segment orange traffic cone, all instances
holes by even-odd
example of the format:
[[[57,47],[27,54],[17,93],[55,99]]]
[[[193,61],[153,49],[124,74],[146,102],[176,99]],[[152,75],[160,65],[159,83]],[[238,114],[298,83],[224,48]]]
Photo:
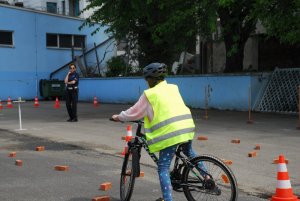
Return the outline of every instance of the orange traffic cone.
[[[7,108],[13,108],[13,106],[9,95],[7,103]]]
[[[3,108],[1,100],[0,101],[0,109],[4,109]]]
[[[97,99],[97,97],[95,95],[93,102],[94,107],[98,107],[99,105]]]
[[[39,106],[38,97],[36,95],[35,98],[34,107],[38,107]]]
[[[57,96],[56,99],[55,103],[54,108],[60,108],[59,100]]]
[[[123,156],[127,153],[128,149],[128,143],[132,138],[132,132],[131,125],[128,125],[127,127],[127,131],[125,139],[126,143],[126,144],[122,153]]]
[[[280,155],[279,157],[279,161],[277,167],[277,181],[276,192],[274,196],[273,194],[271,201],[298,201],[300,200],[296,197],[298,196],[293,195],[293,192],[290,181],[287,168],[286,166],[285,159],[283,155]]]
[[[127,154],[128,148],[128,143],[127,141],[123,151],[122,152],[122,156],[125,156],[126,152]]]
[[[132,130],[131,125],[128,125],[127,128],[127,133],[125,138],[126,142],[129,142],[132,138]]]

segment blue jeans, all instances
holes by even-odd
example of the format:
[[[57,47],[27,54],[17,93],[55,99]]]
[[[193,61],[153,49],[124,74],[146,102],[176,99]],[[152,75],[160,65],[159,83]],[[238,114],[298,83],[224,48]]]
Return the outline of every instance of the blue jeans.
[[[164,201],[172,201],[172,187],[169,172],[170,165],[173,158],[174,157],[177,146],[178,145],[173,145],[173,146],[165,148],[159,152],[158,168],[158,172],[161,188],[162,193],[163,195]],[[190,158],[195,158],[196,154],[192,148],[192,141],[189,141],[189,142],[183,145],[183,152],[186,156]],[[201,166],[202,164],[203,163],[199,164]]]

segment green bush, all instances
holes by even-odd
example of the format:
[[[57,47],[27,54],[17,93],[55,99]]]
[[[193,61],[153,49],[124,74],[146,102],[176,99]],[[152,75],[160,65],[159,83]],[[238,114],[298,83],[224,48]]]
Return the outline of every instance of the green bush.
[[[107,64],[107,69],[106,76],[109,77],[114,77],[127,76],[129,75],[131,71],[131,67],[126,64],[122,57],[118,56],[114,57],[113,57],[106,62]],[[127,69],[127,73],[126,71]]]

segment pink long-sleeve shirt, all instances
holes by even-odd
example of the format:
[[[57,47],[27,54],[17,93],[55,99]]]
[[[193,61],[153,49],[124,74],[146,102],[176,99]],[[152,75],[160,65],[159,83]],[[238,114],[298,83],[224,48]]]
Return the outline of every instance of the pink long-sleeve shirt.
[[[154,114],[153,109],[147,98],[145,94],[143,93],[137,102],[131,107],[125,111],[122,111],[118,116],[121,121],[131,121],[140,119],[146,116],[147,116],[150,122],[152,121],[153,117]]]

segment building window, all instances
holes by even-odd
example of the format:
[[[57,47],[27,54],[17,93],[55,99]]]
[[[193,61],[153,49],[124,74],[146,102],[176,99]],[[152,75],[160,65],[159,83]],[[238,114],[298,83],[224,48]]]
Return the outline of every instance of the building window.
[[[62,34],[53,34],[47,33],[46,36],[46,46],[51,48],[55,47],[56,48],[73,48],[71,47],[78,48],[85,48],[85,37],[84,35],[80,35]]]
[[[74,11],[75,16],[79,16],[80,14],[79,4],[79,0],[75,0]]]
[[[47,7],[47,12],[53,13],[57,13],[57,3],[52,2],[48,2],[46,3]]]
[[[47,47],[58,47],[58,35],[56,34],[47,34],[46,41]]]
[[[65,1],[60,2],[62,3],[62,13],[60,14],[66,15],[65,2]]]
[[[80,15],[80,9],[79,0],[69,0],[69,15],[72,16],[76,17]]]
[[[72,48],[72,35],[65,34],[61,34],[60,36],[59,34],[59,43],[61,48]]]
[[[77,48],[83,48],[81,47],[85,48],[85,36],[79,35],[74,35],[74,47]]]
[[[13,45],[13,32],[11,31],[4,31],[0,30],[0,45],[4,45],[11,46]]]

